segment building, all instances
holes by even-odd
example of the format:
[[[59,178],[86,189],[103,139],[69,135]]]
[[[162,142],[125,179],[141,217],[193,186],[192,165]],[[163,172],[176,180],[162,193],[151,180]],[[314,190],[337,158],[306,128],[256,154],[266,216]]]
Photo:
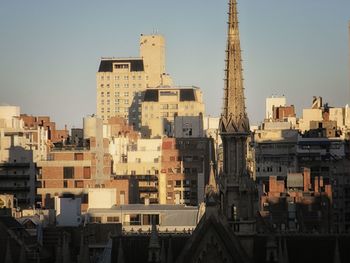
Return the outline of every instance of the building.
[[[254,131],[254,139],[252,145],[252,149],[255,161],[253,170],[256,180],[268,180],[269,176],[273,175],[285,178],[289,172],[297,172],[298,167],[297,158],[297,151],[298,131],[291,129],[264,129]]]
[[[204,137],[203,120],[203,116],[202,118],[201,114],[198,116],[176,116],[174,120],[174,137],[177,138],[193,138]]]
[[[151,204],[147,205],[141,204],[128,204],[130,205],[115,206],[108,209],[101,209],[93,208],[88,210],[88,220],[92,223],[99,223],[103,224],[110,223],[121,223],[124,231],[131,232],[132,229],[140,233],[149,231],[152,224],[152,218],[158,227],[158,231],[172,233],[176,232],[180,233],[184,231],[193,231],[201,217],[200,216],[199,207],[191,207],[183,205],[167,205]]]
[[[129,203],[130,180],[123,178],[114,178],[112,175],[112,157],[109,151],[109,140],[103,137],[103,127],[102,120],[98,118],[89,116],[84,119],[84,130],[83,128],[84,141],[82,145],[72,144],[59,144],[52,148],[47,159],[37,163],[39,176],[38,176],[41,186],[38,190],[42,200],[42,206],[49,208],[54,208],[54,198],[59,197],[63,197],[68,194],[81,198],[81,210],[85,212],[88,207],[88,196],[90,188],[109,188],[116,189],[115,194],[115,204],[125,203]]]
[[[311,176],[310,169],[304,169],[303,173],[288,173],[287,177],[279,179],[277,176],[270,176],[268,182],[263,184],[263,193],[260,197],[260,213],[269,223],[275,227],[277,231],[292,232],[301,232],[305,233],[309,232],[328,233],[332,228],[331,212],[332,208],[332,187],[329,181],[325,181],[323,177],[316,176],[311,181]]]
[[[159,177],[159,186],[160,204],[175,204],[198,205],[204,201],[205,193],[204,194],[205,186],[209,180],[210,169],[209,162],[214,161],[213,144],[213,140],[209,138],[203,137],[190,138],[186,137],[182,137],[178,138],[164,138],[162,144],[162,152],[161,171]]]
[[[176,116],[195,116],[204,115],[205,106],[203,102],[203,98],[201,90],[196,87],[175,87],[163,86],[156,89],[147,89],[142,102],[142,136],[147,138],[158,137],[165,135],[169,136],[173,135],[174,121]]]
[[[125,118],[136,130],[141,127],[140,113],[139,108],[144,91],[149,87],[156,87],[160,85],[171,85],[172,81],[168,74],[165,73],[165,40],[163,36],[159,35],[141,35],[140,40],[140,58],[101,58],[99,69],[96,75],[97,89],[97,115],[104,120],[108,120],[111,117],[116,116]]]
[[[273,118],[274,114],[274,108],[278,107],[282,107],[286,106],[286,99],[284,96],[280,97],[276,96],[272,96],[268,98],[266,98],[265,120],[266,119],[270,119]]]
[[[37,200],[36,191],[37,184],[35,162],[46,157],[47,145],[47,131],[42,127],[38,127],[25,128],[23,121],[20,117],[20,108],[15,106],[0,106],[0,194],[13,194],[16,201],[16,205],[22,208],[31,207],[35,206]]]
[[[25,114],[20,114],[20,119],[23,120],[24,128],[27,129],[37,129],[38,127],[42,127],[46,130],[48,135],[47,136],[50,143],[55,143],[64,141],[68,138],[69,134],[69,133],[66,127],[62,130],[57,129],[56,127],[56,123],[52,121],[51,121],[49,116],[33,116]]]

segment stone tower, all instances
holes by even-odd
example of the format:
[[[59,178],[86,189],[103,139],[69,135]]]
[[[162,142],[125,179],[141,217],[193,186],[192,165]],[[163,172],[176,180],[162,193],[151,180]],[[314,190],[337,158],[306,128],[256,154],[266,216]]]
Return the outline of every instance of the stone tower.
[[[219,127],[223,145],[223,168],[220,178],[221,204],[224,214],[227,214],[228,219],[236,222],[251,221],[254,217],[254,194],[255,196],[254,183],[247,171],[246,162],[247,140],[250,135],[249,120],[246,112],[242,72],[241,54],[238,23],[237,0],[229,0],[229,13],[228,32],[226,56],[225,83],[223,105],[223,110],[220,121]]]

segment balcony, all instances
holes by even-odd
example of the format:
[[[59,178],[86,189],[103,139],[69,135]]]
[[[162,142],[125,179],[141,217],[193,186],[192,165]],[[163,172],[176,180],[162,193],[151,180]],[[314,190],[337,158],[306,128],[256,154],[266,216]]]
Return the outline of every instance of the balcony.
[[[139,188],[139,192],[148,193],[154,192],[152,193],[158,192],[158,191],[157,187],[151,186],[140,186]]]

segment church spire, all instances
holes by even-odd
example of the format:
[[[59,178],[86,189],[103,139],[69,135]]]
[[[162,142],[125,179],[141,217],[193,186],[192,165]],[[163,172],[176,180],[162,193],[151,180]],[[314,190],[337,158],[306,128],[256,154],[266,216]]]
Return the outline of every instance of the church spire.
[[[249,124],[246,112],[245,103],[244,90],[243,86],[242,65],[241,53],[238,22],[237,1],[235,0],[229,0],[229,14],[227,43],[226,58],[225,81],[224,91],[223,110],[221,121],[221,126],[220,128],[222,132],[249,132]]]
[[[243,222],[244,218],[253,219],[254,215],[255,186],[247,169],[246,161],[247,151],[247,141],[250,134],[249,121],[246,113],[244,91],[243,86],[242,67],[238,23],[237,0],[229,0],[229,15],[226,57],[226,77],[224,89],[224,98],[223,113],[221,117],[219,126],[223,149],[223,169],[220,177],[220,190],[224,196],[221,200],[222,210],[230,220]],[[254,231],[253,223],[250,228]]]

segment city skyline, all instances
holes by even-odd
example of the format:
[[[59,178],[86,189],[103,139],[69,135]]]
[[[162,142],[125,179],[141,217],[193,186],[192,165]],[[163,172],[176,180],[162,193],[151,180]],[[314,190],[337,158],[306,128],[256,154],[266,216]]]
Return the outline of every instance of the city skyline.
[[[100,57],[111,56],[121,57],[138,56],[138,39],[141,33],[159,32],[166,37],[166,71],[172,75],[175,85],[194,85],[202,87],[207,114],[219,116],[222,107],[226,29],[226,16],[222,15],[228,7],[226,1],[204,4],[198,1],[184,4],[156,1],[147,4],[140,1],[131,1],[127,3],[115,3],[107,0],[103,6],[93,3],[86,3],[82,6],[77,2],[72,4],[65,1],[58,4],[43,4],[36,1],[29,3],[6,3],[0,12],[1,31],[3,35],[0,69],[2,97],[0,102],[20,106],[22,112],[38,115],[50,115],[61,127],[66,123],[70,126],[81,127],[82,117],[96,112],[96,74]],[[294,104],[300,113],[301,108],[309,107],[312,95],[320,95],[333,106],[344,106],[349,100],[348,31],[348,21],[350,17],[350,4],[339,0],[337,6],[324,0],[309,4],[298,0],[291,3],[283,3],[250,1],[239,3],[243,63],[248,113],[252,124],[262,120],[265,98],[273,94],[286,95],[289,104]],[[172,10],[172,16],[168,16],[168,10]],[[128,14],[132,14],[132,21]]]

